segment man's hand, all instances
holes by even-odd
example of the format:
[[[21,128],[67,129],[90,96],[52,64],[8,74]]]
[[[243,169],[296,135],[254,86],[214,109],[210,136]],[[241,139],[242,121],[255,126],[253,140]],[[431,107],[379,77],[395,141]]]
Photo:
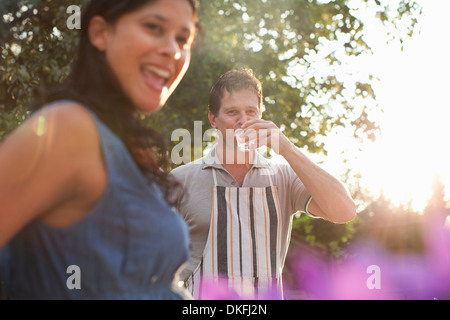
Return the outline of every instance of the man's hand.
[[[264,146],[268,147],[278,154],[283,156],[292,147],[292,143],[289,140],[276,125],[271,121],[260,119],[254,119],[246,122],[241,126],[244,131],[244,136],[250,141],[254,140],[257,142],[251,147],[254,149]]]
[[[337,223],[345,223],[352,220],[356,214],[356,210],[355,205],[346,187],[337,179],[314,163],[293,144],[289,140],[273,122],[260,119],[248,120],[242,127],[245,135],[252,139],[256,139],[257,143],[255,148],[266,145],[271,148],[278,154],[284,157],[305,186],[312,197],[308,207],[308,211],[315,216]]]

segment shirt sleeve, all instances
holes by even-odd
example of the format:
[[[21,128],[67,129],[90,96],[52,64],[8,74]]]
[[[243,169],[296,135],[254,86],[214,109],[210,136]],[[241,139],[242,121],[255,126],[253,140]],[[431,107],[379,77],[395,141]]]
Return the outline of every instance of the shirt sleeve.
[[[293,170],[293,169],[289,167],[289,180],[293,181],[293,185],[291,193],[291,198],[293,202],[294,213],[299,211],[306,214],[312,218],[321,218],[309,212],[308,208],[311,201],[312,197],[306,188],[303,183],[297,175]]]
[[[317,216],[316,216],[309,212],[308,208],[310,203],[312,199],[312,195],[311,197],[310,195],[307,201],[303,212],[307,214],[310,217],[315,219],[319,219],[321,217]]]
[[[302,182],[293,171],[292,169],[288,170],[289,174],[289,181],[290,181],[289,185],[290,190],[287,191],[290,195],[290,200],[294,213],[299,211],[307,213],[307,208],[309,203],[311,199],[311,196]]]
[[[276,173],[276,184],[279,190],[280,199],[282,199],[280,204],[283,214],[288,217],[299,212],[304,213],[313,218],[321,218],[311,213],[308,208],[312,198],[308,190],[292,168],[286,163],[278,163],[272,167]]]

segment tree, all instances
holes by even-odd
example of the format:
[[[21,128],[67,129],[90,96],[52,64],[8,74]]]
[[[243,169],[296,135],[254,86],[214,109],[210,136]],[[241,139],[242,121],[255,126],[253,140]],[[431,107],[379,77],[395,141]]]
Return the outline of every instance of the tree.
[[[162,123],[168,127],[163,129],[168,137],[175,128],[185,128],[192,131],[193,119],[201,121],[207,126],[207,104],[209,91],[216,79],[224,72],[232,68],[251,67],[263,83],[265,98],[265,118],[270,119],[280,126],[296,145],[307,148],[312,153],[327,152],[321,138],[336,127],[353,127],[356,138],[365,140],[375,138],[379,126],[370,119],[375,95],[370,83],[373,79],[368,75],[363,79],[346,80],[342,74],[343,60],[370,52],[370,46],[364,40],[364,21],[356,18],[357,8],[351,7],[348,0],[327,1],[291,0],[268,1],[264,0],[202,0],[201,5],[201,15],[205,33],[204,40],[194,55],[191,67],[183,84],[170,101],[168,107],[153,117],[151,123],[155,126]],[[413,1],[394,1],[380,1],[360,0],[359,5],[373,7],[379,19],[394,29],[400,25],[407,27],[396,35],[400,40],[412,32],[420,9]],[[395,10],[397,15],[390,14]]]
[[[433,219],[443,225],[446,219],[450,214],[450,210],[446,206],[447,202],[445,198],[445,186],[442,182],[440,176],[435,176],[433,180],[432,187],[432,193],[424,210],[424,215],[429,219]]]
[[[354,236],[357,227],[359,223],[359,219],[358,218],[346,224],[335,224],[325,220],[312,218],[306,215],[303,215],[298,218],[294,219],[292,232],[294,235],[298,235],[302,237],[311,245],[323,248],[327,253],[334,257],[339,257],[345,252],[345,248],[350,244]]]
[[[156,127],[168,138],[176,128],[185,128],[193,133],[193,120],[202,121],[207,128],[207,99],[210,88],[219,75],[232,68],[247,67],[253,68],[262,81],[264,87],[266,116],[279,125],[297,146],[308,148],[312,153],[327,152],[320,138],[338,126],[354,127],[355,136],[364,139],[373,139],[378,127],[370,118],[370,101],[376,99],[368,77],[348,84],[335,72],[345,56],[356,56],[370,51],[370,46],[365,42],[363,33],[364,21],[356,17],[358,7],[351,7],[348,0],[321,1],[315,0],[200,0],[201,20],[204,27],[204,38],[195,52],[190,69],[180,88],[161,112],[147,119],[148,123]],[[34,88],[52,88],[67,76],[75,50],[79,29],[69,29],[67,24],[70,14],[66,3],[53,0],[5,0],[0,5],[2,15],[0,39],[2,61],[0,67],[0,140],[28,116]],[[357,6],[370,6],[379,19],[399,32],[395,36],[398,40],[410,35],[417,21],[420,10],[414,0],[383,1],[379,0],[360,0]],[[357,105],[351,101],[360,96],[367,104]],[[327,68],[317,73],[317,62],[325,63]],[[82,6],[88,0],[74,0],[70,4]],[[339,44],[331,51],[326,47],[331,43]]]
[[[63,81],[68,75],[77,44],[78,30],[67,28],[67,20],[70,16],[67,12],[68,5],[64,1],[41,0],[7,0],[0,2],[0,53],[1,57],[0,68],[0,140],[21,123],[29,116],[35,90],[44,90],[52,88]],[[87,1],[73,1],[74,4],[80,4]]]
[[[368,201],[366,207],[358,214],[358,226],[352,241],[356,242],[373,242],[390,252],[399,254],[412,253],[423,253],[424,247],[422,234],[423,216],[412,207],[411,202],[396,205],[381,192],[379,196]]]

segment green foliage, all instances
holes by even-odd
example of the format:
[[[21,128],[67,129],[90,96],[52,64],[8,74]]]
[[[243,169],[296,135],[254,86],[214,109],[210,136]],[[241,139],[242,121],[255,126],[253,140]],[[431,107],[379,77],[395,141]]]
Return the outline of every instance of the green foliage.
[[[336,72],[335,67],[341,64],[342,56],[355,56],[371,51],[363,36],[364,22],[355,18],[355,9],[349,7],[348,1],[342,0],[329,1],[289,0],[270,1],[262,0],[202,0],[200,4],[204,37],[194,54],[190,69],[180,87],[164,109],[151,117],[150,124],[160,128],[168,137],[176,128],[185,128],[192,132],[194,120],[202,122],[208,129],[207,106],[210,88],[221,74],[230,69],[245,67],[252,68],[263,84],[265,99],[265,118],[274,121],[297,146],[306,148],[313,153],[327,152],[321,138],[338,126],[354,128],[355,138],[362,140],[374,140],[379,128],[371,119],[370,114],[375,95],[370,83],[372,78],[356,80],[352,83],[346,83]],[[361,7],[367,3],[377,8],[379,19],[393,26],[394,30],[398,23],[404,25],[404,17],[417,15],[419,10],[413,1],[401,1],[397,15],[380,14],[393,10],[385,3],[361,0]],[[338,50],[329,52],[322,58],[321,53],[325,51],[325,44],[338,43]],[[319,59],[329,67],[317,73],[314,62]],[[414,27],[415,21],[410,20],[408,32]],[[359,98],[363,105],[359,105],[354,101]],[[407,35],[400,33],[395,36],[400,38]]]
[[[355,234],[356,226],[360,223],[358,218],[346,224],[334,224],[325,220],[312,218],[306,215],[301,215],[301,216],[293,220],[293,230],[292,232],[303,237],[309,243],[314,246],[322,247],[324,249],[333,256],[338,257],[345,251],[345,247],[350,244]]]
[[[387,250],[393,253],[409,253],[413,252],[418,253],[423,252],[424,248],[423,235],[424,224],[427,220],[427,218],[412,208],[410,204],[406,204],[394,205],[391,200],[385,198],[382,193],[378,198],[372,200],[359,215],[359,225],[354,237],[359,240],[363,240],[374,241]]]
[[[265,117],[281,126],[294,143],[314,153],[326,151],[320,137],[325,135],[336,126],[351,126],[355,128],[355,136],[362,139],[373,139],[379,127],[370,118],[370,108],[357,106],[344,93],[347,85],[335,74],[333,66],[341,63],[337,50],[328,54],[322,59],[330,66],[328,72],[319,74],[314,70],[313,57],[323,51],[324,43],[337,42],[346,56],[355,56],[371,50],[362,37],[364,22],[355,17],[355,8],[351,8],[346,0],[323,1],[309,0],[281,0],[277,1],[257,0],[200,0],[200,15],[205,35],[194,54],[190,69],[182,84],[163,111],[151,117],[148,121],[168,137],[177,128],[193,129],[193,121],[201,121],[208,127],[207,110],[208,93],[215,80],[223,73],[231,68],[251,67],[263,82],[265,97]],[[66,24],[70,15],[66,12],[68,5],[59,1],[45,0],[5,0],[0,6],[2,13],[1,20],[0,110],[2,114],[0,132],[0,139],[29,115],[26,110],[31,106],[34,89],[52,88],[67,76],[75,51],[79,30],[69,30]],[[393,14],[392,5],[385,1],[360,0],[360,6],[369,5],[376,7],[378,18],[399,32],[394,36],[401,39],[412,32],[420,9],[413,0],[397,0],[397,7]],[[369,82],[359,81],[354,84],[354,97],[360,96],[367,100],[374,99],[375,95]],[[83,5],[88,0],[75,0],[70,5]],[[14,118],[6,117],[6,113],[16,114]]]
[[[30,107],[34,100],[35,91],[51,88],[60,83],[66,78],[69,72],[71,63],[75,54],[79,30],[68,30],[66,23],[69,16],[66,12],[68,6],[61,1],[41,0],[18,1],[14,0],[7,0],[1,2],[0,49],[1,60],[0,69],[0,140],[28,117]],[[80,4],[86,1],[78,0],[71,4]]]

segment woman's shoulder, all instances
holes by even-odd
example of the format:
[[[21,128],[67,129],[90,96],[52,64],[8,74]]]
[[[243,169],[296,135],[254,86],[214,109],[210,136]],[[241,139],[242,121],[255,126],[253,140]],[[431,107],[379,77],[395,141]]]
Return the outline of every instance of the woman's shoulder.
[[[33,114],[30,120],[30,125],[37,128],[39,130],[49,138],[56,142],[54,138],[58,137],[60,141],[72,141],[73,143],[78,141],[83,144],[88,143],[99,134],[98,133],[97,124],[93,112],[78,102],[66,100],[59,101],[56,101],[44,106]],[[69,144],[68,147],[74,147],[74,144]]]
[[[0,201],[6,212],[15,212],[23,220],[11,220],[10,224],[12,229],[22,226],[23,221],[31,221],[43,212],[51,212],[79,196],[80,191],[89,190],[92,195],[93,184],[100,190],[106,180],[103,176],[101,154],[98,141],[95,121],[90,113],[83,106],[70,102],[56,102],[42,108],[36,112],[6,138],[0,146],[0,195]],[[95,184],[93,180],[100,182]],[[2,241],[0,236],[0,246]]]
[[[93,111],[91,111],[85,106],[78,102],[70,100],[58,100],[60,101],[55,101],[44,106],[33,114],[33,117],[38,118],[43,116],[47,118],[47,117],[51,117],[58,120],[62,123],[69,125],[73,124],[79,126],[90,123],[95,124]]]
[[[73,143],[77,141],[86,143],[85,138],[90,137],[97,134],[96,123],[94,117],[88,109],[80,104],[72,101],[56,101],[43,107],[35,112],[21,125],[5,138],[4,143],[17,140],[29,141],[34,144],[45,142],[46,150],[51,151],[53,147],[62,148],[72,148],[77,145]]]
[[[45,149],[40,152],[45,152],[47,161],[57,160],[62,161],[65,159],[78,159],[85,158],[90,154],[95,154],[99,148],[99,135],[96,121],[92,113],[85,106],[73,101],[56,101],[43,107],[32,114],[28,120],[19,129],[22,133],[22,139],[28,140],[36,146],[45,145]]]

